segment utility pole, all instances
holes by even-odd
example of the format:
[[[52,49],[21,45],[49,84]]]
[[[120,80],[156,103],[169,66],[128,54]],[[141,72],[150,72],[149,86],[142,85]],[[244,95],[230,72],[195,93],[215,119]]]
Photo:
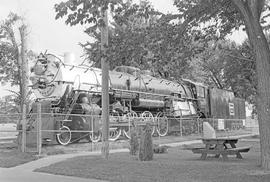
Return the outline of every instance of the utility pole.
[[[108,159],[109,155],[109,143],[108,139],[109,135],[109,63],[107,59],[106,51],[108,44],[108,19],[107,8],[106,10],[102,10],[102,17],[104,24],[101,28],[101,51],[102,55],[101,58],[102,78],[102,153],[101,151],[102,155],[105,159]]]

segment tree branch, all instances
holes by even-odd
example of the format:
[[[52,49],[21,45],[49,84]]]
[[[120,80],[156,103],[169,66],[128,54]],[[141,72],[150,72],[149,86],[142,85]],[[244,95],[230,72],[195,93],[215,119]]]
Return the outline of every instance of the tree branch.
[[[254,60],[243,57],[233,56],[235,55],[229,54],[225,54],[228,56],[239,59],[248,61],[253,62],[254,62]]]

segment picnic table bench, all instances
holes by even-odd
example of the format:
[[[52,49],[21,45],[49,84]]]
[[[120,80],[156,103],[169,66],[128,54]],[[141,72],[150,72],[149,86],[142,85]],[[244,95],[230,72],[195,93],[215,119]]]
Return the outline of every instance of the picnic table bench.
[[[201,154],[201,159],[205,160],[206,159],[208,154],[214,154],[216,158],[219,158],[221,154],[224,160],[228,160],[228,155],[236,155],[236,158],[242,159],[243,158],[241,154],[243,152],[248,152],[252,146],[236,147],[236,143],[238,142],[238,138],[202,138],[202,141],[205,145],[205,147],[201,147],[193,148],[191,149],[193,153],[197,153]]]

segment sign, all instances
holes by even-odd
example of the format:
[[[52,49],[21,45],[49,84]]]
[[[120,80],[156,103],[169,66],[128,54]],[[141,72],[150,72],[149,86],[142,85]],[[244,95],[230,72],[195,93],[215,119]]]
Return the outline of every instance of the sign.
[[[224,130],[225,129],[224,120],[225,119],[218,119],[218,130]]]
[[[234,103],[229,103],[229,114],[230,116],[234,116],[235,115],[234,110]]]

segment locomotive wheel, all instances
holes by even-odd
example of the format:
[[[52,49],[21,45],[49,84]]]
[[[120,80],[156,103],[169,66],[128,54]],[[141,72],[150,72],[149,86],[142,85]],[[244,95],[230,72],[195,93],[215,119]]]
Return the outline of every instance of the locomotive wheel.
[[[128,127],[123,129],[123,133],[129,140],[130,138],[130,132],[133,126],[132,125],[133,122],[135,126],[135,119],[138,117],[136,112],[132,111],[127,114],[126,115],[126,119],[128,123]]]
[[[148,123],[153,125],[151,134],[153,135],[155,132],[155,121],[153,116],[151,112],[148,111],[144,111],[141,115],[142,121],[146,123]]]
[[[109,128],[109,141],[116,141],[118,138],[119,140],[119,138],[121,135],[121,130],[119,128],[115,127],[116,128]]]
[[[102,136],[102,133],[99,131],[91,133],[89,135],[90,140],[94,143],[96,143],[100,141]]]
[[[109,141],[115,141],[120,138],[122,131],[121,133],[121,129],[116,126],[117,127],[110,127],[109,130]],[[115,111],[111,113],[110,116],[110,123],[114,123],[114,124],[119,122],[120,118],[120,116],[118,112],[116,111]]]
[[[168,119],[164,114],[163,112],[159,112],[156,116],[157,125],[156,129],[159,136],[163,136],[162,137],[167,135],[169,127],[169,124]]]
[[[60,133],[56,134],[56,139],[58,143],[62,145],[66,145],[69,144],[69,143],[71,139],[71,134],[70,130],[67,126],[63,126],[59,129],[60,131]]]

